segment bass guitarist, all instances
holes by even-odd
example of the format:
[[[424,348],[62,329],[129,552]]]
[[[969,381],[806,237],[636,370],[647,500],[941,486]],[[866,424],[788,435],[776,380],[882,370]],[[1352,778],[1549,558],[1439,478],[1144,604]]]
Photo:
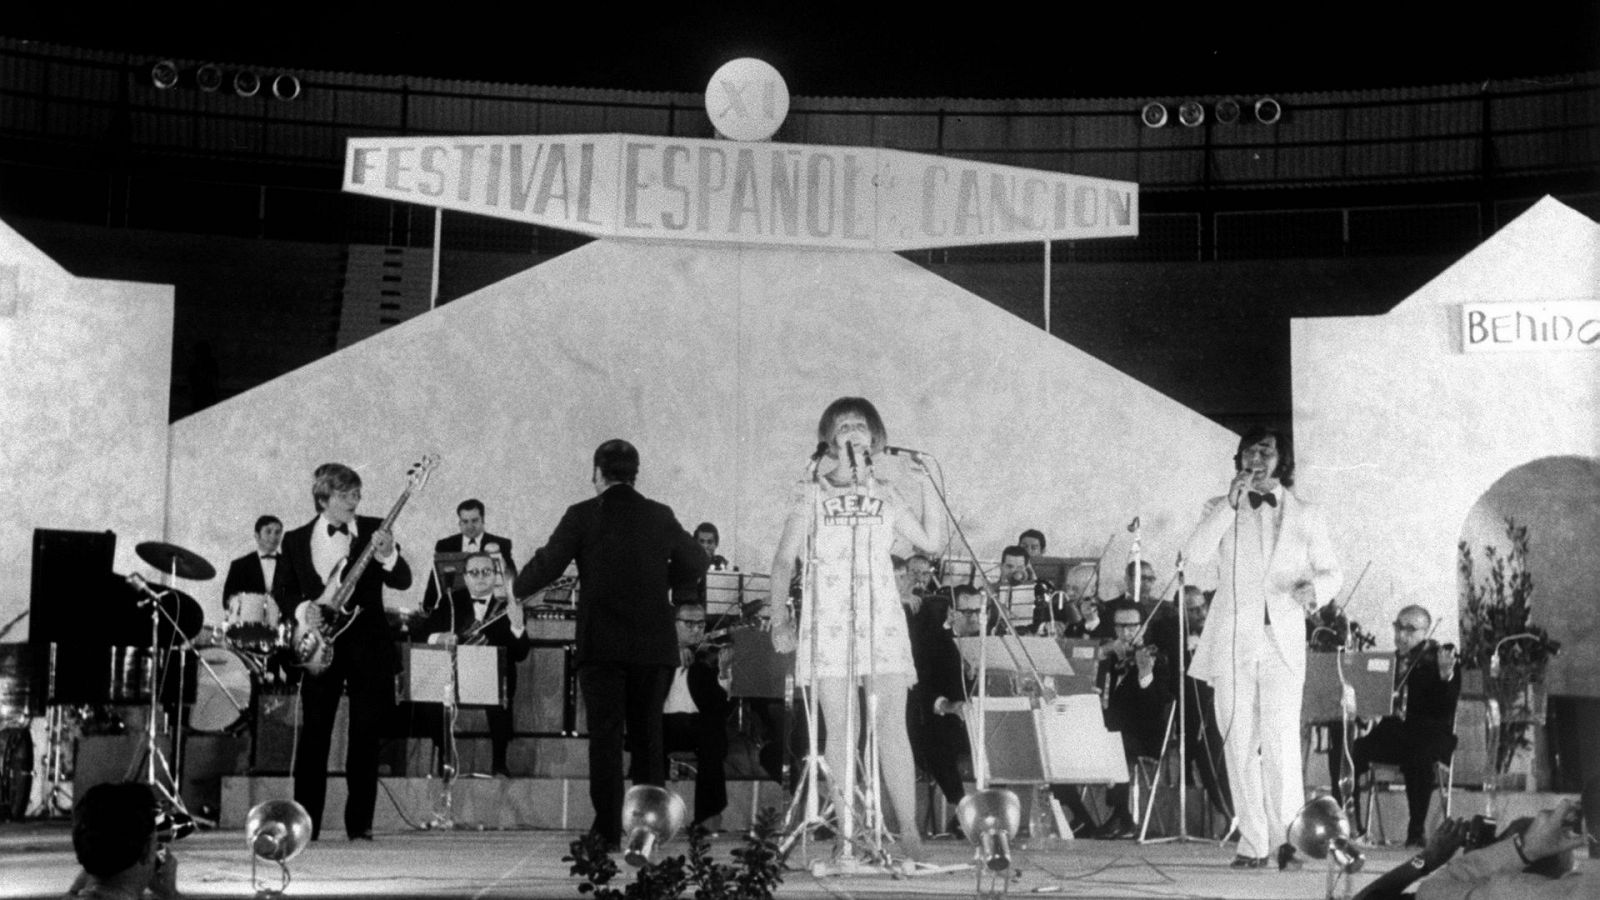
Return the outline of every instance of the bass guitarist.
[[[407,589],[413,575],[381,518],[355,515],[362,498],[360,476],[345,464],[327,463],[316,468],[311,492],[319,515],[285,535],[281,550],[302,605],[332,598],[339,589],[341,573],[371,545],[373,562],[360,572],[345,607],[356,615],[334,641],[331,663],[317,674],[309,664],[300,689],[303,721],[295,751],[294,797],[311,815],[314,841],[319,838],[326,793],[327,763],[339,697],[347,690],[350,698],[346,767],[347,793],[344,816],[348,838],[371,840],[377,788],[380,736],[394,702],[394,680],[398,659],[383,607],[383,588]]]

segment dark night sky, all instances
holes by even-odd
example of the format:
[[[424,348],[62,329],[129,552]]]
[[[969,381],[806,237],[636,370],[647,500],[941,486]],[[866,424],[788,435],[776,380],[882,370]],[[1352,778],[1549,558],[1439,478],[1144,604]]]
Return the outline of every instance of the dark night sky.
[[[692,4],[585,6],[547,4],[518,7],[441,4],[433,8],[363,4],[360,12],[337,10],[315,21],[298,12],[253,4],[197,17],[142,11],[63,23],[50,13],[9,14],[0,34],[145,54],[251,65],[484,79],[535,84],[699,92],[716,66],[736,56],[755,55],[777,65],[795,95],[1005,97],[1129,96],[1301,91],[1544,76],[1600,68],[1600,1],[1473,5],[1460,4],[1195,4],[1171,12],[1151,4],[1110,3],[1097,11],[1073,4],[919,6],[891,14],[868,4],[750,4],[734,9]],[[1431,14],[1394,11],[1426,5]]]

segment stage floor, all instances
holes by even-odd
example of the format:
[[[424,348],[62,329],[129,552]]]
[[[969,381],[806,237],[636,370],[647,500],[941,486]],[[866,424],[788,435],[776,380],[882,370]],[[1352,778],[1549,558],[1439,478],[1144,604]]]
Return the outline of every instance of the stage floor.
[[[291,863],[293,878],[286,897],[579,898],[578,883],[561,860],[576,832],[525,829],[521,831],[381,831],[371,843],[332,838],[315,843]],[[1325,871],[1313,861],[1300,872],[1236,871],[1227,866],[1234,850],[1212,842],[1139,845],[1133,842],[1079,840],[1015,853],[1016,878],[1010,885],[1011,895],[1048,894],[1078,898],[1321,898],[1325,892]],[[67,822],[57,821],[0,824],[0,897],[61,897],[77,871]],[[176,844],[180,890],[185,897],[252,897],[250,862],[241,830],[212,830],[189,836]],[[969,867],[903,879],[881,874],[817,877],[804,868],[787,871],[776,897],[861,898],[974,895],[977,873]],[[928,840],[930,863],[942,868],[970,864],[971,846],[952,839]],[[1356,889],[1409,856],[1399,847],[1369,850],[1365,872],[1356,876]],[[732,863],[731,851],[743,841],[725,835],[713,842],[712,858]],[[279,880],[275,867],[263,866],[258,873],[275,888]],[[686,853],[687,843],[681,838],[664,847],[667,855]],[[832,847],[813,842],[812,854],[825,855]],[[632,880],[626,865],[618,888]],[[798,847],[791,861],[802,860]]]

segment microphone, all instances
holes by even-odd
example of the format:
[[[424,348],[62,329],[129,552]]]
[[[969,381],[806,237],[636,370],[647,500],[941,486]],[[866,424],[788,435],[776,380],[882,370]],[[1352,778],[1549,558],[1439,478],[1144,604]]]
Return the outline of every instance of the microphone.
[[[885,446],[883,450],[891,455],[905,455],[919,461],[925,456],[931,457],[932,454],[919,450],[908,448],[893,446]]]
[[[854,480],[859,482],[859,477],[858,464],[853,443],[847,441],[845,446],[847,450],[848,459],[852,472],[853,481]]]
[[[158,592],[152,589],[147,581],[137,573],[132,573],[125,577],[126,582],[146,595],[136,604],[141,608],[147,608],[155,602],[168,595],[168,591]]]
[[[1136,516],[1127,527],[1127,530],[1131,533],[1137,533],[1140,528],[1140,517]]]

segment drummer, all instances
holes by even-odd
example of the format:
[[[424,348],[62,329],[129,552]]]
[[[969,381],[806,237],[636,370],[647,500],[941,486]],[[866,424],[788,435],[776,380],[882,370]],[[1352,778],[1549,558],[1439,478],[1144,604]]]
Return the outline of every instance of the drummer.
[[[255,524],[256,550],[232,561],[223,585],[223,605],[225,613],[231,613],[233,597],[239,593],[270,594],[278,604],[281,619],[291,619],[297,598],[287,596],[287,579],[278,578],[279,548],[284,530],[281,520],[271,514],[259,517]]]

